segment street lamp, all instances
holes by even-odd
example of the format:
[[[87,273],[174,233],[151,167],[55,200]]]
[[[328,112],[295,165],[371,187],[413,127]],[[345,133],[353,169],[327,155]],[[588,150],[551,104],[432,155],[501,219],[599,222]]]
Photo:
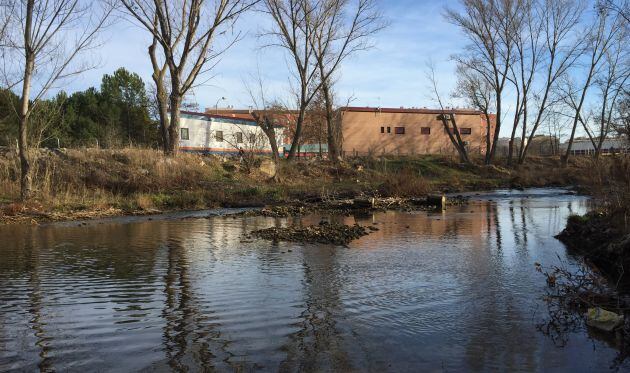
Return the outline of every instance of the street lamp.
[[[222,97],[218,99],[215,105],[215,113],[218,114],[218,103],[223,100],[227,100],[226,99],[225,97]]]

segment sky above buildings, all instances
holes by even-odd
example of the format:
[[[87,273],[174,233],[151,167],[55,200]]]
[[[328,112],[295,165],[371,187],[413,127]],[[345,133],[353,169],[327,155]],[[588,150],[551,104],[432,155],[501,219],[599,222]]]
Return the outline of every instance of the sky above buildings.
[[[411,107],[436,106],[428,93],[428,82],[426,78],[426,62],[430,58],[435,62],[439,82],[445,86],[444,93],[447,97],[449,89],[454,86],[454,65],[450,61],[450,56],[460,50],[465,42],[460,32],[445,21],[442,15],[445,6],[457,6],[457,1],[380,0],[380,6],[390,25],[373,38],[374,49],[356,54],[344,63],[338,77],[339,100],[345,102],[352,97],[351,104],[356,106]],[[289,65],[284,51],[276,47],[263,47],[265,41],[258,36],[269,24],[264,14],[253,12],[247,14],[240,19],[235,29],[242,32],[242,40],[231,48],[221,59],[208,82],[194,89],[194,100],[200,108],[213,107],[222,96],[227,99],[218,101],[220,107],[230,106],[247,108],[252,101],[244,82],[249,81],[260,73],[267,87],[267,95],[287,100],[290,90]],[[68,92],[99,86],[102,75],[121,67],[137,73],[147,82],[151,81],[151,65],[146,51],[150,41],[144,30],[124,20],[119,20],[103,34],[104,43],[93,55],[99,62],[99,67],[68,83],[64,88]]]

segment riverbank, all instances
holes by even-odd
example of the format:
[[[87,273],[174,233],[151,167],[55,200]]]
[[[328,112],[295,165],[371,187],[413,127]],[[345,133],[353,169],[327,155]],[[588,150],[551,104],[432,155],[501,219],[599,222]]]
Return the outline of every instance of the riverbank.
[[[498,166],[460,165],[455,158],[448,156],[383,157],[375,158],[351,158],[337,166],[325,160],[298,160],[294,162],[282,161],[277,169],[268,159],[262,158],[246,164],[234,158],[182,154],[176,158],[166,157],[160,151],[141,149],[103,150],[97,149],[62,149],[53,151],[42,150],[34,154],[33,171],[34,198],[26,203],[17,202],[19,194],[19,165],[17,156],[11,150],[0,154],[0,223],[15,223],[87,219],[126,215],[144,215],[186,210],[197,210],[222,207],[316,206],[326,202],[362,198],[395,199],[422,198],[431,194],[451,193],[502,188],[514,188],[583,185],[590,165],[586,159],[575,159],[567,169],[560,168],[559,160],[550,158],[535,158],[517,169]]]
[[[630,158],[621,156],[608,159],[606,164],[601,164],[592,170],[588,185],[589,190],[596,200],[598,206],[594,211],[582,216],[569,216],[566,227],[557,237],[571,249],[584,256],[614,283],[629,282],[628,269],[630,269]]]

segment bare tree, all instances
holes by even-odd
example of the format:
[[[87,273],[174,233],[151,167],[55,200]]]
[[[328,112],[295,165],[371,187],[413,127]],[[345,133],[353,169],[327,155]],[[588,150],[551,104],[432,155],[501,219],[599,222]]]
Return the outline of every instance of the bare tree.
[[[490,146],[485,158],[485,163],[489,164],[493,161],[497,146],[504,112],[504,94],[508,81],[511,66],[514,61],[514,33],[520,18],[522,5],[522,1],[462,0],[462,10],[446,9],[446,19],[460,28],[466,36],[469,42],[465,52],[454,57],[460,67],[472,70],[488,84],[494,91],[493,97],[494,101],[493,107],[496,111],[496,118],[495,129]]]
[[[563,77],[581,55],[583,50],[582,45],[583,41],[577,34],[577,29],[580,24],[580,20],[584,12],[584,2],[579,0],[541,0],[534,3],[533,16],[542,21],[542,35],[540,39],[542,46],[539,52],[540,67],[543,71],[543,78],[540,83],[540,87],[532,92],[534,100],[531,100],[534,114],[532,127],[528,135],[526,123],[524,123],[519,154],[519,164],[523,164],[527,156],[528,150],[541,125],[547,117],[547,113],[556,101],[553,96],[561,77]],[[528,115],[524,112],[522,117],[527,119]]]
[[[268,99],[268,95],[265,88],[264,82],[259,72],[256,80],[256,88],[252,87],[245,81],[245,85],[253,104],[251,114],[258,125],[266,136],[272,151],[272,159],[277,166],[279,162],[278,134],[277,130],[283,127],[283,121],[290,115],[283,105],[276,100],[272,100]]]
[[[628,34],[627,28],[621,31],[607,52],[605,58],[604,65],[600,74],[596,79],[595,84],[599,91],[599,99],[598,104],[600,107],[598,118],[599,125],[598,132],[597,141],[595,145],[595,157],[599,157],[605,140],[613,130],[613,126],[615,111],[621,98],[623,93],[628,90],[628,84],[630,81],[630,51],[626,46]]]
[[[601,62],[608,52],[615,39],[622,31],[622,25],[619,15],[611,12],[605,9],[598,9],[597,16],[594,23],[587,36],[587,52],[585,55],[588,59],[586,67],[586,73],[584,81],[577,92],[579,97],[574,106],[574,110],[572,127],[565,154],[562,158],[562,164],[566,166],[570,155],[578,124],[580,123],[583,108],[589,88],[590,88]],[[568,94],[573,96],[573,91]]]
[[[322,0],[314,16],[310,18],[314,24],[312,33],[309,41],[312,45],[318,72],[319,86],[325,109],[325,117],[329,158],[336,162],[340,157],[341,138],[339,129],[334,127],[339,123],[335,118],[334,95],[334,81],[333,77],[345,59],[358,52],[371,48],[370,38],[386,26],[375,0]]]
[[[7,38],[3,48],[5,52],[1,75],[7,88],[19,90],[20,99],[18,107],[14,107],[19,123],[18,145],[21,169],[20,187],[20,196],[23,201],[29,199],[32,193],[31,165],[28,149],[28,137],[29,119],[43,97],[56,85],[67,79],[96,66],[87,62],[77,63],[82,54],[98,46],[97,35],[106,25],[107,20],[113,10],[112,4],[104,1],[87,2],[76,0],[59,0],[49,1],[21,0],[15,2],[8,15]]]
[[[200,84],[197,80],[201,76],[208,73],[216,64],[219,57],[240,38],[238,34],[227,42],[227,47],[215,48],[217,35],[226,33],[230,25],[234,23],[239,16],[251,8],[259,0],[120,0],[130,16],[152,35],[154,43],[148,48],[154,72],[153,76],[158,97],[156,97],[160,107],[160,122],[164,129],[168,127],[167,153],[175,155],[179,152],[180,109],[185,96],[191,89]],[[164,98],[166,92],[163,83],[166,76],[164,65],[168,66],[168,77],[170,81],[169,105],[170,113],[168,120],[162,117],[166,114]],[[161,46],[163,62],[158,61],[157,45]]]
[[[456,97],[463,98],[471,106],[479,110],[483,113],[484,120],[486,123],[486,156],[491,152],[493,121],[491,113],[494,109],[496,101],[495,97],[496,91],[490,83],[480,74],[474,70],[469,69],[465,66],[459,65],[457,69],[458,80],[457,85]]]
[[[435,68],[433,63],[430,60],[427,64],[427,78],[431,85],[431,89],[434,95],[433,97],[437,102],[441,110],[439,117],[450,140],[460,157],[460,161],[469,164],[471,163],[466,144],[462,139],[457,123],[456,116],[454,112],[445,108],[443,101],[439,92],[439,85],[435,75]]]
[[[606,9],[618,13],[626,22],[630,22],[630,1],[626,0],[598,0],[597,5],[599,7],[602,9]]]
[[[523,0],[521,4],[521,21],[514,23],[513,37],[515,54],[513,62],[510,66],[510,74],[508,78],[513,84],[516,94],[512,128],[508,148],[508,166],[513,164],[515,152],[520,150],[516,149],[515,143],[518,127],[521,126],[522,134],[519,149],[523,148],[528,126],[529,112],[529,105],[536,74],[539,68],[544,45],[540,42],[543,32],[544,20],[536,10],[536,0]]]
[[[294,159],[299,146],[307,109],[319,89],[319,84],[313,83],[316,81],[318,72],[313,45],[311,41],[314,31],[316,15],[318,4],[309,0],[263,0],[265,7],[265,12],[269,14],[273,22],[273,27],[262,34],[271,39],[270,45],[285,49],[288,53],[294,69],[293,73],[297,84],[296,90],[298,113],[296,120],[295,131],[287,159]]]

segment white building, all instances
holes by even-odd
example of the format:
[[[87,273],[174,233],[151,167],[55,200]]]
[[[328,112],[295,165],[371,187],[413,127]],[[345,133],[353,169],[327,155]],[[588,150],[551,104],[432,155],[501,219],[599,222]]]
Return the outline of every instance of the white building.
[[[601,154],[630,153],[630,145],[627,139],[621,138],[608,138],[603,141],[602,145]],[[571,155],[586,155],[595,154],[595,149],[590,139],[586,138],[577,138],[573,142],[571,150]],[[564,143],[561,147],[562,151],[566,151],[568,144]],[[595,141],[599,141],[596,138]]]
[[[242,151],[259,153],[263,154],[272,152],[268,139],[260,127],[252,120],[231,117],[220,115],[182,111],[180,123],[180,149],[183,151],[222,154],[237,154]],[[277,145],[282,143],[282,127],[277,127],[276,132]]]

